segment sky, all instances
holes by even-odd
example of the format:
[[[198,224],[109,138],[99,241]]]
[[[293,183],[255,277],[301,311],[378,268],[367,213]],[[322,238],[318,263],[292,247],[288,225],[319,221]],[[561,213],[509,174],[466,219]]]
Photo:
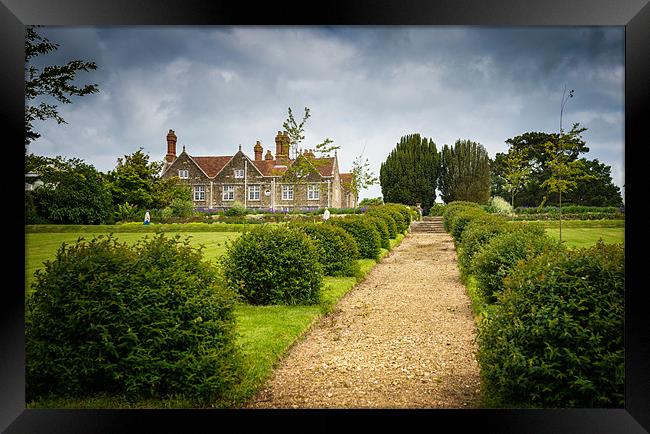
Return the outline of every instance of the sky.
[[[403,136],[416,133],[433,140],[439,149],[460,139],[482,143],[491,158],[508,149],[505,140],[530,131],[558,132],[563,91],[575,90],[564,108],[562,126],[568,131],[575,122],[588,129],[581,136],[591,151],[581,156],[610,165],[614,184],[624,193],[624,27],[583,26],[574,27],[398,26],[191,26],[43,27],[36,30],[60,47],[56,51],[34,58],[33,65],[40,67],[79,59],[96,62],[98,70],[78,73],[77,84],[97,83],[99,93],[74,98],[71,104],[59,104],[59,113],[68,124],[57,124],[55,120],[37,121],[33,127],[43,136],[29,144],[28,153],[82,159],[104,173],[114,169],[118,159],[141,148],[155,161],[165,158],[167,132],[172,128],[178,137],[177,152],[183,148],[193,156],[233,155],[239,147],[253,159],[253,145],[258,140],[275,154],[274,138],[287,118],[289,106],[299,123],[306,107],[310,108],[302,148],[311,148],[328,137],[337,146],[340,172],[350,171],[354,158],[365,158],[378,178],[381,164]],[[360,192],[360,199],[382,196],[378,183]]]

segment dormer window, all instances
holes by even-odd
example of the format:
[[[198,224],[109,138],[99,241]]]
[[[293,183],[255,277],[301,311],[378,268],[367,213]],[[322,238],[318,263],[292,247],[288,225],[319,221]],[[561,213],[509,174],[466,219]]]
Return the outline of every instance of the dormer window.
[[[178,171],[178,175],[180,179],[188,179],[189,177],[189,170],[185,169],[182,169]]]
[[[234,177],[237,178],[244,178],[244,170],[239,169],[235,169],[237,170],[234,170]]]

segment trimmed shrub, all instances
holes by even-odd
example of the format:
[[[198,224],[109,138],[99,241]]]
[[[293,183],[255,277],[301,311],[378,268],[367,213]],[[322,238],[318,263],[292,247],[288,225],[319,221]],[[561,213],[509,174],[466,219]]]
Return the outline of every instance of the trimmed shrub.
[[[528,259],[547,251],[559,252],[563,247],[559,242],[546,235],[537,234],[534,227],[529,228],[521,227],[495,236],[475,254],[470,264],[471,270],[477,279],[479,289],[484,295],[488,301],[496,301],[495,295],[503,289],[503,280],[519,261]]]
[[[454,217],[450,225],[450,232],[456,244],[457,245],[461,243],[465,227],[472,221],[488,214],[481,209],[469,207],[461,209],[453,215]]]
[[[389,234],[389,238],[395,239],[397,235],[397,225],[395,220],[392,216],[389,211],[384,209],[381,207],[374,207],[369,209],[366,213],[366,215],[380,217],[386,223]]]
[[[513,270],[505,283],[505,289],[487,322],[479,329],[479,358],[484,385],[492,405],[547,407],[624,407],[624,250],[622,244],[599,244],[587,249],[569,249],[560,253],[550,252],[530,260]]]
[[[60,246],[55,260],[45,262],[45,269],[37,271],[34,285],[26,303],[26,401],[52,397],[81,397],[99,393],[114,394],[133,400],[182,396],[199,405],[205,405],[221,397],[240,380],[240,361],[235,342],[233,307],[236,297],[221,284],[216,268],[203,260],[202,252],[176,237],[171,239],[159,234],[150,239],[146,237],[132,247],[118,241],[110,235]]]
[[[434,203],[429,210],[428,215],[429,216],[442,216],[445,210],[445,205],[441,203]]]
[[[226,243],[226,253],[221,259],[222,268],[228,286],[250,304],[259,305],[282,304],[293,305],[318,303],[323,279],[323,268],[319,260],[319,253],[316,243],[305,233],[297,229],[284,226],[268,225],[261,225]]]
[[[248,214],[248,210],[246,209],[242,203],[235,201],[232,206],[233,207],[228,208],[224,213],[225,216],[229,217],[233,217],[244,216]]]
[[[462,201],[456,201],[450,203],[446,205],[443,214],[443,221],[444,227],[447,232],[451,232],[451,229],[453,225],[456,214],[470,208],[481,210],[481,206],[477,203]]]
[[[405,231],[409,228],[410,224],[413,219],[413,214],[409,207],[405,205],[401,204],[390,203],[384,205],[387,209],[391,209],[397,211],[402,215],[405,228],[404,231]]]
[[[391,216],[395,222],[396,228],[396,233],[404,234],[409,228],[409,224],[402,213],[397,210],[396,208],[388,206],[384,206],[380,209]]]
[[[475,254],[495,236],[506,232],[510,230],[509,224],[502,217],[488,214],[486,214],[469,222],[466,226],[462,236],[462,240],[458,254],[459,263],[464,270],[469,270]]]
[[[359,264],[357,260],[360,256],[357,244],[353,237],[343,229],[337,226],[320,223],[301,223],[294,226],[304,232],[317,243],[319,254],[319,260],[323,267],[324,274],[331,276],[346,276],[355,277],[359,275],[360,269]]]
[[[380,237],[381,248],[390,249],[390,235],[389,230],[385,221],[381,217],[369,215],[365,217],[365,218],[374,225],[378,232]]]
[[[357,217],[333,218],[328,220],[327,223],[336,226],[340,227],[350,234],[355,240],[357,244],[361,258],[368,259],[378,259],[380,254],[381,244],[381,237],[375,226],[366,218],[361,216]]]

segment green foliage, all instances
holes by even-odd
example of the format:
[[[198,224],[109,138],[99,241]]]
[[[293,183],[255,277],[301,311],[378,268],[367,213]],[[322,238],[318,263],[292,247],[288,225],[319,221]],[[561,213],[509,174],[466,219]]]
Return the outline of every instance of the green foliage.
[[[326,223],[342,228],[354,238],[357,244],[361,258],[368,259],[379,259],[381,244],[381,237],[374,224],[369,221],[366,217],[360,216],[348,216],[341,218],[331,218]]]
[[[528,259],[548,251],[556,253],[562,250],[561,244],[545,234],[543,228],[525,224],[512,228],[505,233],[492,237],[488,243],[475,254],[471,264],[471,270],[477,279],[479,288],[488,300],[494,301],[496,296],[503,288],[503,280],[516,265],[520,261]]]
[[[490,213],[510,216],[514,213],[513,209],[510,203],[509,203],[504,199],[498,196],[493,196],[490,200],[486,206],[485,210]]]
[[[51,223],[66,224],[99,224],[111,221],[113,212],[110,193],[101,174],[92,166],[79,159],[74,158],[66,160],[60,157],[52,158],[42,157],[41,164],[35,169],[39,175],[44,184],[36,188],[31,195],[33,202],[33,209],[40,219]]]
[[[139,219],[140,215],[140,210],[136,206],[129,203],[130,202],[125,202],[125,203],[117,205],[115,212],[115,216],[117,221],[124,222],[134,221]]]
[[[397,224],[394,218],[388,210],[381,206],[374,206],[376,207],[371,207],[366,211],[366,215],[376,217],[383,219],[386,224],[390,239],[395,239],[397,235],[398,231]]]
[[[319,253],[319,261],[323,266],[324,274],[330,276],[343,277],[341,276],[357,277],[360,272],[359,265],[357,261],[360,257],[359,250],[356,242],[354,238],[342,228],[332,225],[320,223],[299,223],[294,225],[305,233],[316,242]]]
[[[154,184],[162,168],[162,162],[149,162],[149,155],[143,152],[142,148],[132,154],[126,155],[122,158],[118,158],[116,168],[107,174],[110,189],[114,204],[120,204],[128,202],[141,209],[145,209],[154,208],[154,198],[153,194],[154,188]]]
[[[426,214],[436,200],[436,188],[438,179],[440,163],[440,156],[432,139],[423,138],[418,134],[411,134],[402,137],[385,161],[381,164],[379,177],[384,201],[412,205],[420,202]]]
[[[358,206],[360,207],[369,206],[379,206],[384,204],[383,198],[382,197],[379,197],[375,198],[365,198],[361,200]]]
[[[40,70],[34,65],[32,59],[40,55],[45,55],[59,48],[59,44],[53,43],[37,33],[34,26],[27,26],[25,37],[25,99],[26,103],[25,110],[25,143],[26,147],[34,140],[41,136],[33,128],[33,121],[53,119],[59,124],[67,122],[59,114],[56,105],[50,103],[54,100],[64,104],[71,104],[71,96],[83,96],[98,92],[97,84],[88,84],[81,87],[77,86],[77,72],[94,70],[98,67],[95,62],[76,60],[69,61],[65,66],[53,65],[47,66]],[[29,101],[40,101],[36,106]]]
[[[469,270],[475,254],[495,236],[504,233],[509,229],[509,225],[502,217],[488,214],[486,214],[469,222],[466,226],[463,233],[458,254],[458,259],[461,266],[464,270]]]
[[[439,183],[439,187],[443,201],[447,203],[455,201],[468,201],[486,204],[490,197],[491,174],[490,169],[490,159],[483,145],[467,140],[457,140],[453,148],[447,145],[444,146],[441,155],[441,165]]]
[[[588,249],[572,249],[561,252],[549,252],[530,260],[515,268],[505,282],[505,288],[487,321],[481,326],[479,334],[479,358],[483,383],[490,402],[495,406],[526,406],[559,408],[572,407],[624,407],[625,378],[624,365],[624,250],[621,244],[607,245],[601,243]]]
[[[414,217],[413,213],[408,206],[398,203],[387,203],[383,206],[386,210],[395,211],[399,213],[402,217],[404,228],[404,232],[409,228],[410,224]]]
[[[231,207],[225,211],[224,215],[229,216],[243,216],[248,214],[248,210],[245,208],[243,204],[237,201],[235,201]]]
[[[455,201],[446,205],[443,212],[443,221],[444,227],[447,232],[451,232],[454,222],[456,215],[457,214],[469,208],[480,210],[481,208],[479,204],[473,202],[463,201]]]
[[[483,209],[474,207],[465,207],[458,210],[455,214],[449,229],[449,231],[457,245],[461,243],[463,239],[463,234],[465,229],[469,223],[486,215],[486,213]]]
[[[380,243],[382,248],[389,250],[390,248],[390,233],[387,224],[382,217],[370,215],[366,215],[366,219],[372,223],[375,227],[377,231],[380,236]]]
[[[440,203],[434,203],[429,210],[428,215],[431,216],[442,216],[445,210],[445,205]]]
[[[35,275],[36,280],[26,302],[26,363],[27,401],[50,396],[77,397],[100,393],[116,394],[131,400],[180,396],[199,404],[206,404],[222,396],[237,382],[239,374],[238,351],[235,346],[234,318],[232,312],[235,296],[222,286],[215,268],[203,260],[202,252],[176,237],[172,239],[160,234],[142,240],[131,247],[108,235],[59,247],[55,261],[45,261],[45,271],[38,270]]]
[[[284,226],[268,225],[261,225],[243,234],[237,239],[229,242],[221,262],[228,287],[240,294],[249,304],[259,305],[282,304],[293,305],[318,303],[323,279],[323,268],[319,260],[319,253],[316,243],[302,231]]]

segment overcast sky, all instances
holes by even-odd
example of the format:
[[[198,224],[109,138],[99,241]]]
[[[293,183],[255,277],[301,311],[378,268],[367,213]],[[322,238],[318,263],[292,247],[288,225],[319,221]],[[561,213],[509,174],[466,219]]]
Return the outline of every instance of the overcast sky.
[[[341,172],[349,171],[354,158],[363,153],[378,177],[380,165],[403,135],[417,133],[434,140],[438,148],[464,138],[483,144],[491,157],[508,149],[505,140],[529,131],[558,132],[562,89],[574,89],[574,97],[566,104],[563,121],[565,131],[577,122],[588,129],[582,135],[591,151],[583,156],[611,165],[614,184],[624,189],[624,27],[464,27],[448,26],[222,27],[128,27],[42,27],[37,31],[61,46],[56,52],[36,58],[37,65],[62,64],[72,59],[95,60],[98,70],[79,74],[78,83],[96,83],[101,91],[58,107],[67,124],[58,124],[52,120],[34,124],[41,137],[30,145],[29,152],[42,155],[80,158],[104,172],[114,169],[118,158],[142,148],[155,160],[162,160],[166,151],[166,133],[172,128],[178,136],[178,153],[184,144],[189,155],[234,155],[239,145],[252,159],[255,140],[275,152],[274,137],[286,119],[288,106],[300,122],[305,107],[310,107],[311,117],[306,123],[304,149],[329,138],[341,147],[338,153]],[[361,198],[381,196],[379,184],[361,192]]]

